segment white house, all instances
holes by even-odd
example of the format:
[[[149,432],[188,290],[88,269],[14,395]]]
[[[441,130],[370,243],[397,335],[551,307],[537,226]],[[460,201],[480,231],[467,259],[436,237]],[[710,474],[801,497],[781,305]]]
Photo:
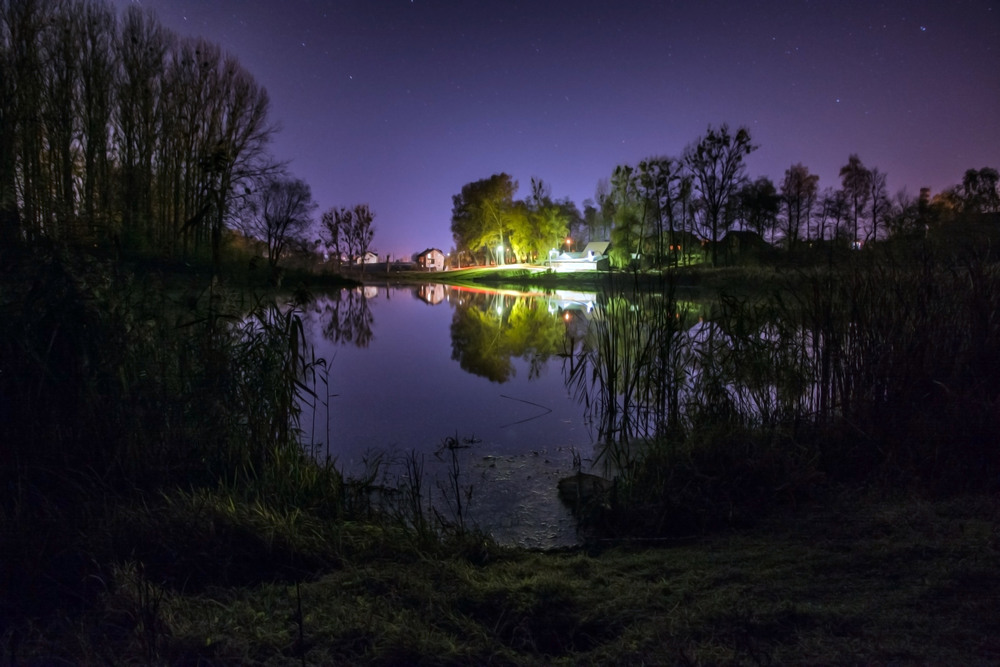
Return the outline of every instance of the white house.
[[[549,254],[548,264],[557,272],[568,272],[588,270],[604,270],[608,268],[608,259],[606,255],[610,242],[590,242],[582,252],[560,252],[554,249]]]
[[[445,256],[442,250],[434,248],[428,248],[417,255],[417,263],[420,268],[429,271],[437,271],[444,270],[445,266]]]

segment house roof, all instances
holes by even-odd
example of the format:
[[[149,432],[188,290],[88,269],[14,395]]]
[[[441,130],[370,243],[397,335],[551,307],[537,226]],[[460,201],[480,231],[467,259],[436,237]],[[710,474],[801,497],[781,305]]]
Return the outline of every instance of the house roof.
[[[591,251],[593,251],[595,255],[605,255],[610,244],[608,241],[595,241],[587,244],[583,251],[584,256]]]
[[[429,254],[435,252],[439,253],[443,255],[444,253],[440,249],[434,248],[429,248],[417,254],[419,255],[416,256],[424,256]]]

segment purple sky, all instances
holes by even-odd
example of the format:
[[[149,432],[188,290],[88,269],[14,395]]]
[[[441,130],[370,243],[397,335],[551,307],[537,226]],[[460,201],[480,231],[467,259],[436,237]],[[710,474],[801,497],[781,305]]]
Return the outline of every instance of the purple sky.
[[[271,94],[273,120],[282,126],[271,147],[276,158],[290,161],[290,172],[309,183],[320,209],[367,202],[376,214],[375,250],[404,258],[427,247],[451,248],[450,218],[452,198],[464,184],[504,170],[520,182],[519,198],[527,195],[531,176],[543,178],[556,198],[568,197],[580,207],[617,165],[656,155],[677,156],[712,124],[747,125],[759,149],[748,158],[749,176],[769,175],[777,184],[790,164],[801,162],[820,177],[820,188],[839,185],[838,172],[851,153],[887,173],[890,192],[931,187],[934,192],[959,182],[966,168],[1000,167],[1000,3],[989,0],[796,1],[542,0],[514,2],[503,0],[114,0],[119,8],[132,2],[153,9],[161,22],[181,35],[206,37],[234,55]]]

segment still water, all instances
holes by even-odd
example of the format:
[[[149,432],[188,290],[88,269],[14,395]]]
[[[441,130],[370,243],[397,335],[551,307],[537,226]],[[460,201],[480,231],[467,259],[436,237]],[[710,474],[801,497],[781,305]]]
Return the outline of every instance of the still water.
[[[367,287],[321,295],[308,309],[303,320],[317,356],[329,361],[328,386],[319,385],[320,393],[329,395],[327,406],[305,411],[302,424],[306,441],[314,443],[318,457],[333,457],[344,474],[361,475],[379,455],[399,472],[404,456],[413,452],[425,465],[425,493],[446,515],[449,453],[437,454],[446,438],[454,438],[464,446],[458,451],[462,488],[467,491],[467,518],[500,542],[544,549],[576,543],[575,522],[556,496],[556,480],[573,473],[574,453],[586,462],[594,457],[594,438],[583,408],[566,382],[563,356],[569,340],[582,334],[595,297],[591,294],[560,292],[548,295],[431,285],[407,287]]]

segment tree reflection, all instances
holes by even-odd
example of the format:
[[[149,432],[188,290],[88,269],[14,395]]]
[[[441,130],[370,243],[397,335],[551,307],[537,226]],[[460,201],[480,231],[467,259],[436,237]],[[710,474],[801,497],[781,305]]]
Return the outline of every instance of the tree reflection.
[[[372,342],[374,319],[366,296],[357,289],[336,291],[317,303],[322,310],[321,319],[324,323],[322,336],[331,342],[342,345],[354,345],[360,348],[366,348]]]
[[[557,312],[550,312],[545,301],[522,295],[462,291],[460,298],[454,300],[455,310],[451,325],[452,359],[457,360],[463,370],[503,384],[516,373],[512,359],[519,358],[529,363],[529,378],[537,377],[548,359],[562,350],[565,333],[565,327]]]

